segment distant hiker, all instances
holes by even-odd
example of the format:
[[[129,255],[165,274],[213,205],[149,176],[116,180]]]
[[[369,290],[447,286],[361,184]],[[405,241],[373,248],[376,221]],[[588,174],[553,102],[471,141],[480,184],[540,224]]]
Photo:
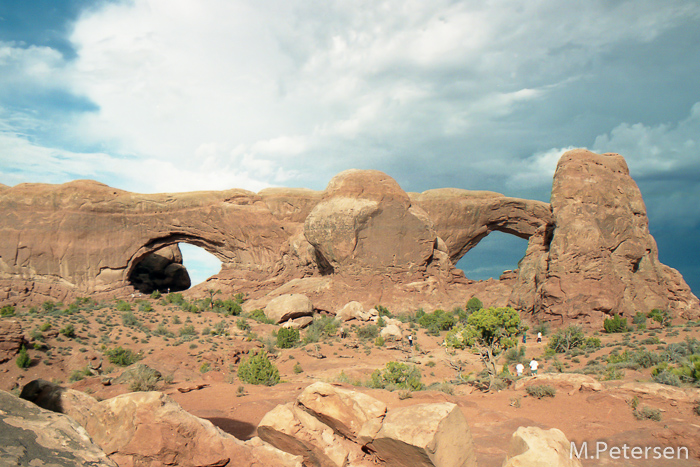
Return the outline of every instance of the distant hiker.
[[[344,327],[341,327],[339,330],[339,334],[340,338],[345,338],[347,335]]]
[[[540,343],[542,342],[542,333],[540,332],[538,332],[537,337],[537,341],[535,342]]]
[[[409,345],[412,349],[413,345],[413,336],[412,334],[408,336],[408,339]]]
[[[515,368],[516,370],[516,374],[519,378],[520,377],[523,375],[524,370],[524,366],[521,362],[517,363]]]
[[[537,375],[538,365],[539,365],[537,361],[533,358],[529,364],[531,374],[533,375]]]
[[[524,332],[522,338],[522,342],[524,345],[527,341],[527,334],[525,333]]]

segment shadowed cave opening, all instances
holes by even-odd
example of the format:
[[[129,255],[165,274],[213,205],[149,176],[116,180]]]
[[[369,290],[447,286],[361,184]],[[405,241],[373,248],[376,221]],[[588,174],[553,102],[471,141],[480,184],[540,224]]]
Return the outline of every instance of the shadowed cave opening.
[[[470,250],[457,262],[456,267],[464,271],[467,278],[474,280],[486,280],[490,278],[498,279],[504,271],[517,269],[519,261],[524,257],[527,249],[528,241],[517,236],[497,231],[493,231],[480,241],[475,247]]]
[[[203,248],[187,243],[178,243],[163,247],[147,255],[137,263],[129,277],[130,284],[141,293],[149,294],[157,290],[162,293],[177,292],[186,290],[205,281],[210,277],[220,272],[222,264],[220,260]]]

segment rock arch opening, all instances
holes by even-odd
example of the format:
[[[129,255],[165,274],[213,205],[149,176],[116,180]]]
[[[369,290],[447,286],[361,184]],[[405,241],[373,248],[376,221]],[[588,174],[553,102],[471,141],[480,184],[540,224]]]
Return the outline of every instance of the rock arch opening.
[[[515,235],[494,230],[485,237],[456,262],[456,267],[464,271],[467,278],[474,280],[485,280],[491,278],[498,279],[505,271],[517,269],[520,261],[525,255],[527,248],[528,240]]]
[[[210,245],[205,239],[183,235],[173,235],[151,240],[134,254],[129,262],[126,277],[127,283],[142,293],[149,294],[156,290],[162,293],[184,291],[204,281],[208,278],[220,272],[222,268],[222,261],[212,253],[216,251],[216,245]]]
[[[195,286],[205,281],[209,278],[221,272],[222,266],[221,260],[201,247],[187,243],[179,243],[178,245],[182,254],[183,264],[188,272],[191,282],[191,286]]]

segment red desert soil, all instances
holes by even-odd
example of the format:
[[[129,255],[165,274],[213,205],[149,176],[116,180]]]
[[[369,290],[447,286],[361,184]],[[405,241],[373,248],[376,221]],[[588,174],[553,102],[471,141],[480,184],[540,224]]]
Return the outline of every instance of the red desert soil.
[[[417,329],[417,348],[411,350],[406,343],[387,343],[382,347],[358,339],[352,331],[347,338],[334,337],[322,342],[276,351],[273,361],[279,369],[283,382],[272,387],[243,384],[236,376],[236,353],[271,339],[276,326],[249,319],[210,312],[191,313],[150,298],[141,302],[153,306],[153,311],[139,311],[139,303],[132,303],[137,323],[128,326],[114,302],[104,303],[92,310],[81,308],[73,313],[19,310],[15,317],[3,318],[20,321],[26,336],[41,349],[29,348],[33,366],[25,370],[18,369],[14,358],[0,366],[0,389],[16,391],[32,379],[41,378],[60,383],[104,399],[130,391],[128,384],[103,384],[106,378],[117,377],[122,370],[104,357],[100,374],[71,382],[71,374],[101,359],[104,350],[121,346],[144,354],[140,362],[160,371],[167,381],[158,387],[193,414],[209,420],[224,430],[243,440],[255,436],[257,424],[267,412],[279,404],[291,401],[307,386],[316,381],[337,381],[342,371],[348,381],[367,380],[371,372],[391,361],[413,362],[420,367],[424,384],[443,383],[456,379],[456,372],[448,363],[459,359],[465,361],[464,374],[481,372],[482,367],[476,356],[465,350],[451,356],[441,344],[445,336],[428,336],[423,329]],[[615,389],[623,383],[651,381],[650,369],[626,370],[620,380],[603,381],[604,391],[558,391],[555,397],[539,399],[528,396],[524,390],[506,389],[494,393],[482,392],[470,384],[443,384],[443,391],[414,391],[409,398],[398,398],[401,393],[363,387],[354,388],[386,402],[389,408],[425,402],[450,401],[460,406],[469,422],[476,446],[478,463],[483,467],[500,466],[505,458],[512,433],[521,425],[561,429],[572,442],[589,441],[589,450],[600,440],[611,446],[687,446],[690,451],[690,460],[616,460],[608,458],[582,460],[584,465],[686,466],[700,464],[700,416],[695,415],[693,403],[640,395],[640,403],[662,410],[662,421],[636,420],[630,405],[631,395]],[[583,369],[594,357],[604,363],[606,355],[616,348],[621,352],[631,344],[654,352],[662,345],[700,337],[700,325],[679,322],[673,327],[610,335],[598,333],[603,345],[600,350],[577,356],[557,355],[567,373]],[[538,345],[532,336],[526,345],[526,359],[536,357],[541,361],[540,373],[553,369],[553,360],[543,358],[547,340]],[[76,337],[68,338],[57,332],[70,323],[75,327]],[[191,324],[197,334],[182,339],[180,331]],[[236,327],[239,320],[247,322],[252,329],[244,331]],[[225,332],[221,335],[210,334],[221,321]],[[660,344],[642,344],[643,339],[658,337]],[[48,322],[50,327],[42,332],[39,327]],[[595,330],[587,330],[586,336],[594,335]],[[297,363],[303,371],[295,373]]]

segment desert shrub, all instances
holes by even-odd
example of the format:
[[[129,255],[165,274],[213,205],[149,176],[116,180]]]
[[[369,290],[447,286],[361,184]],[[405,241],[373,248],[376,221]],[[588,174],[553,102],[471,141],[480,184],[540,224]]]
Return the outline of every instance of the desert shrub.
[[[544,397],[555,397],[556,391],[554,387],[550,385],[534,385],[526,387],[526,393],[531,396],[540,399]]]
[[[153,332],[154,335],[158,335],[159,336],[172,338],[174,337],[174,333],[167,329],[165,325],[161,322]]]
[[[249,317],[254,320],[264,324],[273,324],[273,321],[267,317],[262,309],[256,309],[254,310],[253,310],[249,313]]]
[[[242,312],[242,308],[239,301],[229,299],[225,300],[215,300],[214,305],[215,310],[223,313],[228,316],[239,316]]]
[[[333,316],[321,316],[321,317],[314,319],[309,326],[305,329],[304,338],[304,344],[319,342],[322,339],[335,335],[339,327],[338,321]]]
[[[240,380],[250,384],[271,386],[276,385],[280,380],[279,370],[274,366],[265,352],[251,352],[247,358],[240,364],[237,373]]]
[[[125,367],[131,365],[140,359],[140,356],[129,349],[125,349],[120,346],[113,349],[106,350],[105,353],[111,363],[121,366]]]
[[[682,384],[681,380],[678,375],[668,370],[664,369],[655,373],[652,371],[652,379],[656,382],[662,384],[678,387]]]
[[[368,325],[357,328],[356,334],[359,339],[366,340],[374,340],[379,334],[379,328],[375,325]]]
[[[73,325],[69,323],[61,329],[58,332],[68,338],[73,338],[76,336],[75,329]]]
[[[15,315],[15,307],[11,305],[4,305],[0,310],[0,316],[5,317],[10,317]]]
[[[377,305],[373,308],[377,310],[380,317],[384,316],[391,317],[393,316],[391,312],[385,307],[381,305]]]
[[[150,298],[156,300],[160,298],[161,298],[162,294],[159,290],[155,290],[151,293]]]
[[[696,415],[700,416],[700,399],[698,402],[697,400],[695,407],[694,406],[694,411]]]
[[[483,308],[484,306],[481,300],[476,297],[472,297],[467,301],[466,306],[466,312],[467,314],[471,314]]]
[[[424,313],[418,320],[418,324],[428,330],[429,333],[437,335],[440,331],[452,329],[456,323],[455,316],[452,314],[438,308],[431,313]]]
[[[299,374],[303,372],[303,370],[299,362],[296,362],[293,368],[293,372],[296,374]]]
[[[631,359],[640,366],[644,368],[649,368],[661,362],[661,357],[657,353],[642,349],[634,353]]]
[[[283,349],[287,349],[291,348],[295,346],[299,343],[300,339],[300,334],[298,329],[290,328],[283,328],[285,327],[279,329],[277,333],[276,340],[276,344],[278,348]]]
[[[634,417],[640,420],[644,420],[647,419],[655,421],[661,421],[661,410],[645,406],[640,409],[633,411]]]
[[[644,324],[646,323],[647,315],[646,315],[642,312],[637,312],[633,318],[633,324],[637,325]]]
[[[161,378],[160,373],[144,365],[137,365],[133,372],[131,372],[131,380],[129,384],[129,387],[132,392],[147,391],[152,391],[157,390],[158,384]],[[172,374],[168,379],[172,382]]]
[[[129,303],[122,300],[118,300],[116,306],[117,311],[124,312],[128,312],[132,311],[132,307]]]
[[[525,352],[526,350],[524,346],[517,347],[517,346],[509,349],[505,351],[504,356],[505,360],[507,364],[512,364],[520,362],[523,363],[525,362]]]
[[[539,332],[540,333],[544,336],[548,336],[550,332],[550,326],[548,322],[539,322],[538,324],[533,327],[533,332],[536,336]]]
[[[627,318],[622,318],[619,314],[615,314],[612,318],[604,319],[604,328],[607,333],[620,333],[628,331]]]
[[[241,330],[244,331],[250,330],[251,328],[250,324],[249,324],[245,318],[239,318],[236,322],[236,327]]]
[[[86,377],[92,376],[92,372],[87,366],[82,369],[76,370],[73,371],[69,377],[69,381],[74,382],[83,380]]]
[[[599,338],[595,337],[587,337],[584,342],[584,347],[589,350],[593,350],[598,349],[601,347],[601,341]]]
[[[21,346],[16,362],[17,366],[21,369],[25,369],[29,367],[31,364],[31,359],[25,347]]]
[[[369,386],[373,388],[381,388],[419,390],[423,388],[420,370],[415,366],[393,361],[389,361],[386,365],[384,370],[375,370],[371,375]]]
[[[45,332],[49,330],[52,327],[50,322],[44,322],[39,328],[39,329],[41,332]]]
[[[169,304],[173,304],[179,306],[187,302],[181,293],[168,293],[164,298],[165,302]]]
[[[45,312],[51,312],[55,310],[56,308],[56,303],[50,300],[48,300],[42,303],[42,307]]]
[[[385,339],[380,335],[379,337],[378,335],[374,342],[375,346],[380,347],[384,346],[385,342]]]
[[[132,327],[137,327],[141,326],[139,321],[131,311],[127,311],[127,312],[121,314],[122,322],[125,326]]]
[[[189,324],[190,325],[185,325],[180,328],[178,332],[181,337],[189,337],[198,335],[193,325]]]
[[[146,302],[141,302],[139,305],[139,311],[144,312],[150,312],[154,311],[154,309],[150,303]]]
[[[199,371],[203,374],[208,372],[211,371],[211,365],[209,362],[205,362],[200,366]]]
[[[669,310],[653,309],[645,316],[659,323],[664,327],[670,325],[671,321],[671,316]]]
[[[580,326],[575,325],[571,325],[557,331],[551,336],[548,345],[548,347],[558,353],[563,353],[569,350],[583,345],[585,341],[585,336]]]

